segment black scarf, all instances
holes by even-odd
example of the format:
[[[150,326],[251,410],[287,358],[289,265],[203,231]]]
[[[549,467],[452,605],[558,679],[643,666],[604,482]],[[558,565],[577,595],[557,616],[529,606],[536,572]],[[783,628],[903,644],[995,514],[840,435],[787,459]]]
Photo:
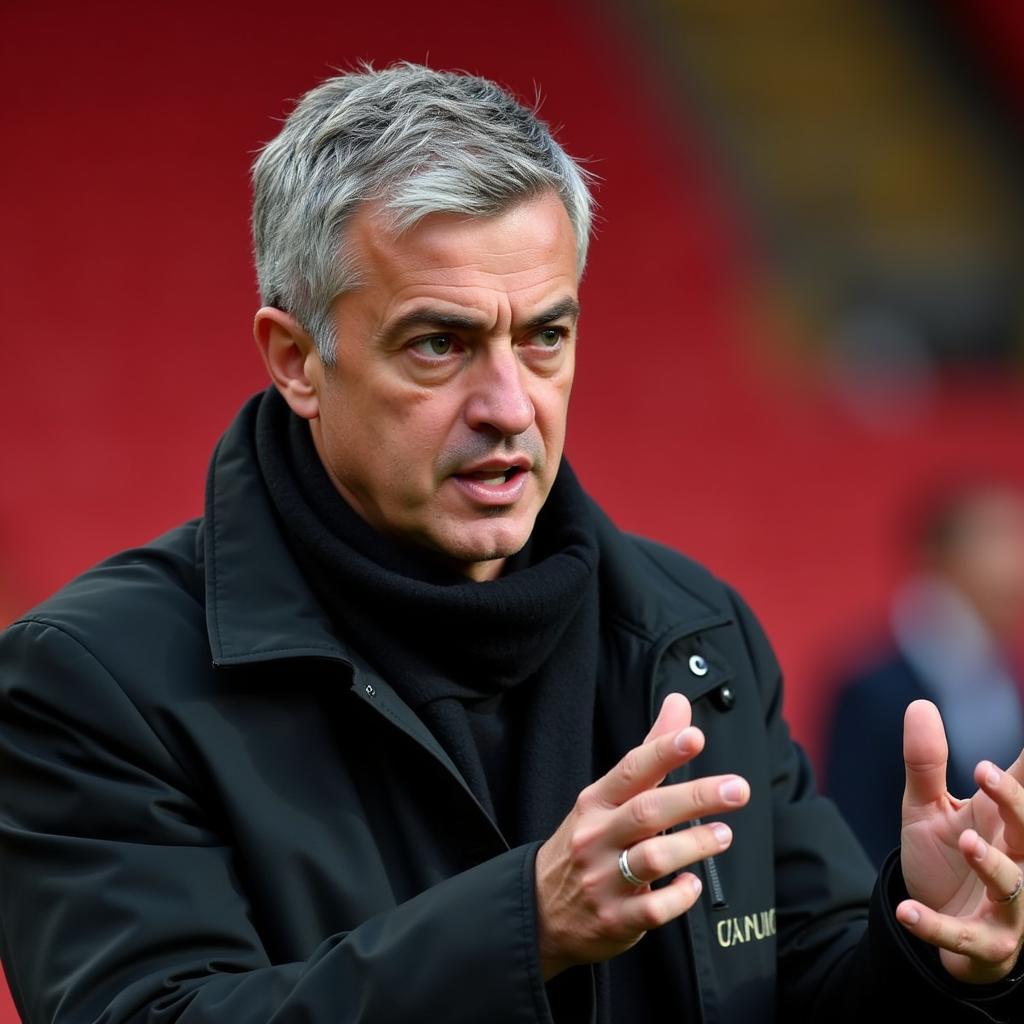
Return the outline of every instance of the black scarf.
[[[381,674],[425,722],[459,768],[473,792],[514,844],[545,838],[554,831],[594,772],[592,743],[598,647],[597,542],[582,489],[564,461],[526,549],[508,560],[503,576],[491,582],[474,583],[415,549],[404,549],[369,526],[341,497],[321,464],[307,425],[272,388],[263,396],[256,422],[256,448],[263,476],[289,542],[309,582],[342,634]]]
[[[576,478],[564,461],[527,546],[507,561],[502,577],[491,582],[473,583],[415,549],[405,549],[375,531],[348,506],[328,478],[313,444],[308,424],[293,414],[273,388],[262,397],[256,424],[256,450],[262,474],[290,545],[309,582],[342,634],[417,712],[455,762],[480,802],[493,814],[511,845],[548,838],[569,812],[579,792],[641,738],[649,723],[636,679],[622,679],[612,663],[600,665],[598,543],[591,512]],[[591,1019],[588,968],[573,968],[546,985],[553,1015],[560,1024],[581,1021],[654,1021],[670,1006],[682,1017],[694,1009],[694,986],[682,922],[655,931],[626,953],[593,967],[597,998]]]

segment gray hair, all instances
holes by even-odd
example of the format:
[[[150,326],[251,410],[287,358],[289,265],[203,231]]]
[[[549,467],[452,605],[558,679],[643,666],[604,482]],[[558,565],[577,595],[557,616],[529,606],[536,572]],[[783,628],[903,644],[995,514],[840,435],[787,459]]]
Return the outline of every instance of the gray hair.
[[[263,148],[253,167],[254,200],[252,221],[256,268],[263,303],[289,311],[311,335],[326,366],[334,365],[336,339],[330,310],[335,297],[358,284],[358,269],[345,244],[344,229],[362,203],[379,200],[397,233],[407,229],[429,214],[443,212],[482,216],[498,214],[514,203],[551,189],[561,197],[575,234],[578,273],[584,268],[592,217],[589,174],[563,151],[539,117],[494,83],[483,78],[403,63],[378,71],[368,67],[324,81],[301,99],[277,136]]]

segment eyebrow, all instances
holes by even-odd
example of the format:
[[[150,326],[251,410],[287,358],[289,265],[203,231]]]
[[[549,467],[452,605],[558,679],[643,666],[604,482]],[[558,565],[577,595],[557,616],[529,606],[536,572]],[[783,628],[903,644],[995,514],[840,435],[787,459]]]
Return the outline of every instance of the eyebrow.
[[[526,328],[535,328],[569,316],[573,321],[578,319],[580,312],[579,303],[574,299],[568,297],[557,302],[546,310],[529,319],[525,324]]]
[[[387,326],[386,335],[393,337],[413,328],[436,328],[478,331],[486,328],[488,322],[477,316],[450,312],[432,307],[416,307]],[[579,303],[575,299],[567,297],[530,318],[523,326],[527,329],[536,328],[565,317],[578,318],[580,311]]]

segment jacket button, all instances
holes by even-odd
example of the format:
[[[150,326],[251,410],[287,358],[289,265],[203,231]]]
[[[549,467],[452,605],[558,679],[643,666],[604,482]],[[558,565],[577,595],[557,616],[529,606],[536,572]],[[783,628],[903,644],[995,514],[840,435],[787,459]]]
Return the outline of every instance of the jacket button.
[[[735,694],[731,686],[727,684],[723,684],[714,692],[714,699],[721,709],[727,711],[733,707],[736,699]]]
[[[373,697],[377,694],[375,689],[372,685],[368,684],[365,687],[365,692],[369,697]]]
[[[689,667],[691,672],[698,677],[703,677],[708,673],[709,667],[705,658],[700,655],[694,654],[689,659]]]

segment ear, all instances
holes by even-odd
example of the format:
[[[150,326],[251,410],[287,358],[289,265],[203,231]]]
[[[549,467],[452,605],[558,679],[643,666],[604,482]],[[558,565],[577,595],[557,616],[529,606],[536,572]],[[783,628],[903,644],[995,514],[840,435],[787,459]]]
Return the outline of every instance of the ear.
[[[295,413],[304,419],[311,420],[319,417],[319,387],[323,379],[323,367],[313,339],[292,315],[274,307],[264,306],[257,311],[254,322],[254,337],[272,382]]]

